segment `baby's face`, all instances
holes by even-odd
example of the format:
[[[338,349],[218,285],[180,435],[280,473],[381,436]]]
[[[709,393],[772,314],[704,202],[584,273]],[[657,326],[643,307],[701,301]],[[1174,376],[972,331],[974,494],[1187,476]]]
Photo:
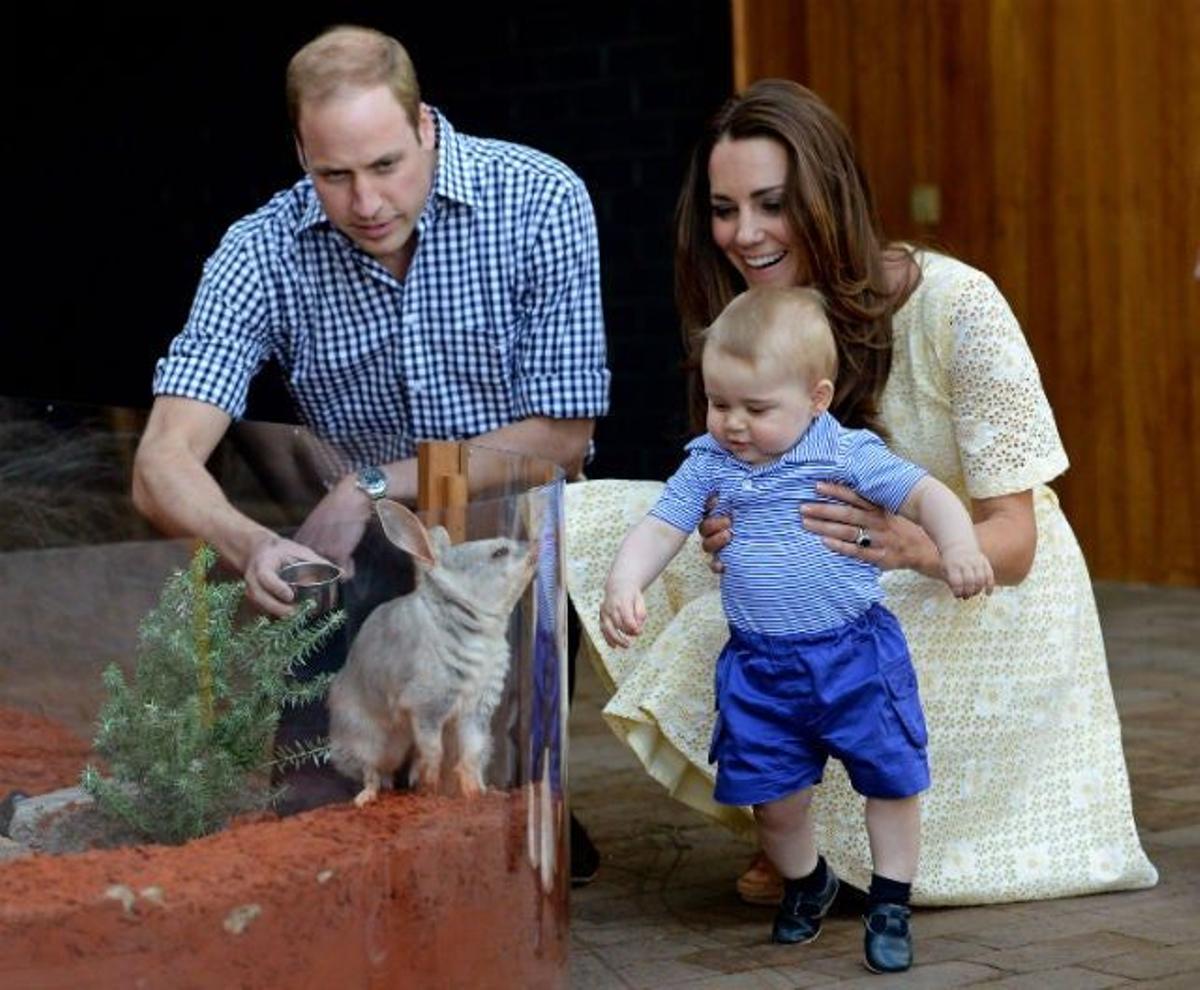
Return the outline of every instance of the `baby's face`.
[[[814,402],[809,384],[799,380],[789,370],[775,369],[730,356],[710,346],[703,352],[702,369],[708,404],[707,428],[720,445],[741,461],[755,465],[773,462],[796,443],[821,409]]]

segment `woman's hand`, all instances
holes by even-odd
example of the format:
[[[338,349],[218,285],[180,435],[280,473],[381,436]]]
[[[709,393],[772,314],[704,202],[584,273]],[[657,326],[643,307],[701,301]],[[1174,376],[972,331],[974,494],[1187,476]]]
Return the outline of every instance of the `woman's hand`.
[[[871,563],[883,569],[910,569],[935,578],[941,578],[939,553],[932,540],[920,526],[900,516],[887,512],[858,495],[854,490],[843,485],[823,482],[817,484],[818,494],[839,500],[835,503],[813,502],[801,506],[802,523],[806,529],[821,536],[823,544],[834,552]]]
[[[704,552],[709,555],[709,569],[718,574],[724,570],[724,566],[715,555],[733,539],[732,518],[728,516],[706,516],[701,522],[698,528]],[[717,494],[711,494],[706,502],[706,512],[710,512],[716,507],[718,498]]]

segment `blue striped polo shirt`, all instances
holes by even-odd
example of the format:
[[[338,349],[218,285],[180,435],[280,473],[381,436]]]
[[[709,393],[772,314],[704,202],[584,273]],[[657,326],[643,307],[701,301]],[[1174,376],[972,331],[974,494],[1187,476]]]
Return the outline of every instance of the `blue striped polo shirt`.
[[[797,443],[772,464],[750,465],[733,457],[708,433],[687,444],[688,457],[670,480],[650,514],[689,534],[705,516],[705,502],[714,491],[719,499],[713,514],[732,516],[735,537],[718,555],[724,567],[721,580],[723,606],[729,623],[738,629],[771,635],[809,634],[837,627],[855,619],[882,598],[878,567],[828,550],[817,535],[803,528],[798,508],[806,501],[834,501],[818,495],[814,486],[822,480],[850,486],[865,498],[895,513],[927,471],[893,454],[872,431],[846,429],[828,412],[815,419]]]
[[[607,411],[609,382],[600,294],[599,252],[593,210],[584,184],[569,168],[548,155],[517,144],[460,134],[435,110],[439,146],[433,188],[416,225],[417,247],[406,277],[400,281],[331,224],[307,176],[231,227],[206,266],[186,325],[156,367],[154,394],[188,397],[216,405],[237,420],[244,412],[250,379],[269,357],[278,360],[303,420],[324,439],[376,447],[365,459],[387,460],[412,455],[415,438],[458,439],[471,437],[529,417],[594,418]]]

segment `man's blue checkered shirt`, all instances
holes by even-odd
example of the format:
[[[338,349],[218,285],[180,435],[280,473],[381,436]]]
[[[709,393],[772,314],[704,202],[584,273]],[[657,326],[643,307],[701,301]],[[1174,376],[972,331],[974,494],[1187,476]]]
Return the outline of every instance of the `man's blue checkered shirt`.
[[[591,418],[606,413],[609,386],[600,295],[598,249],[593,209],[582,181],[560,162],[531,148],[459,134],[435,111],[439,141],[434,186],[417,225],[417,249],[404,281],[399,281],[330,224],[307,177],[232,226],[207,264],[187,323],[156,368],[153,393],[196,399],[216,405],[236,419],[243,416],[250,379],[269,357],[279,361],[302,417],[321,436],[335,440],[386,435],[397,438],[390,455],[410,456],[415,438],[461,439],[532,417]]]

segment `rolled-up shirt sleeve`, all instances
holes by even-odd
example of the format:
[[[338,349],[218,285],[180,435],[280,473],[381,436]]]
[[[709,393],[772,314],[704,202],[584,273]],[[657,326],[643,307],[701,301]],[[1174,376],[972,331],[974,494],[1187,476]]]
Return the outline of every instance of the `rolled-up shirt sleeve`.
[[[237,245],[226,242],[207,262],[184,329],[172,340],[166,356],[157,362],[152,387],[154,394],[189,398],[215,405],[237,420],[244,414],[250,381],[268,354],[267,314],[259,277],[253,263]]]
[[[518,417],[595,418],[608,412],[610,373],[606,365],[606,350],[600,288],[599,250],[594,212],[583,182],[575,177],[551,203],[533,241],[530,254],[529,324],[515,347],[515,410]]]

